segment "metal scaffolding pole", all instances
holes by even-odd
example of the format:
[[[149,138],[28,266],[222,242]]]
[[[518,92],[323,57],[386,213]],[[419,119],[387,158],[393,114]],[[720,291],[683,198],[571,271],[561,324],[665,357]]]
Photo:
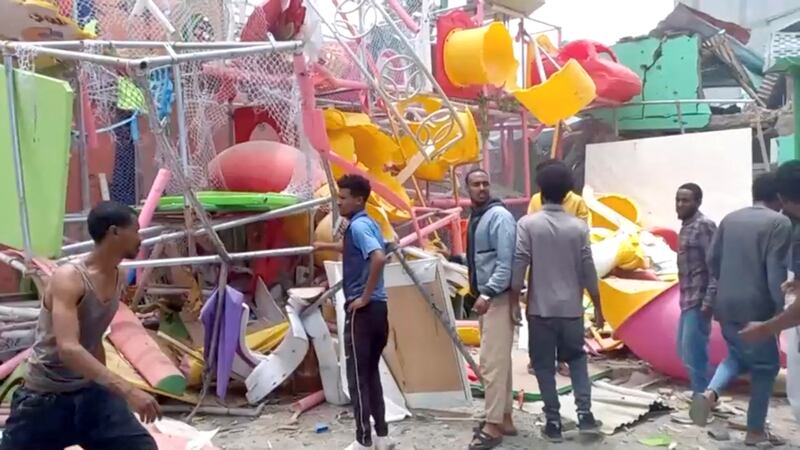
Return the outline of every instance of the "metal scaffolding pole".
[[[79,68],[75,78],[78,98],[78,119],[77,117],[79,135],[78,138],[78,149],[80,181],[81,205],[83,214],[87,214],[91,208],[88,153],[87,134],[85,120],[85,116],[86,112],[83,100],[83,85],[80,74]],[[82,227],[82,234],[85,238],[85,228],[86,227]]]
[[[197,265],[219,263],[223,262],[222,258],[219,254],[201,256],[157,259],[125,261],[120,264],[120,268],[128,269],[154,267],[169,267],[189,265]],[[306,255],[314,251],[312,246],[305,246],[303,247],[292,247],[280,249],[261,250],[228,254],[232,262],[254,259],[288,256]]]
[[[331,197],[327,196],[296,204],[291,206],[278,209],[217,224],[212,227],[215,231],[220,231],[230,229],[249,224],[294,215],[322,205],[331,201]],[[182,230],[164,234],[150,238],[144,239],[141,244],[143,246],[150,246],[160,243],[164,243],[168,241],[182,238],[191,232],[195,236],[199,236],[207,233],[204,228],[192,230]],[[81,257],[81,255],[74,255],[61,259],[60,261]],[[93,244],[80,243],[75,245],[87,245],[90,250]]]
[[[91,240],[85,240],[87,241],[78,242],[66,245],[62,247],[61,252],[68,255],[79,252],[89,251],[94,247],[95,243]],[[168,228],[162,225],[158,225],[139,230],[139,236],[149,236],[160,232]],[[71,219],[68,217],[64,220],[67,222],[76,222],[78,221],[85,222],[87,217],[75,218]]]
[[[27,208],[23,168],[19,135],[17,125],[17,121],[15,97],[15,84],[13,64],[13,55],[5,53],[3,57],[6,80],[7,104],[9,115],[9,126],[11,133],[11,139],[13,162],[18,200],[18,207],[25,260],[26,264],[30,262],[33,256],[32,251],[30,224]]]
[[[52,56],[62,59],[84,61],[107,66],[118,67],[130,70],[142,70],[153,69],[174,64],[192,61],[207,61],[217,59],[227,59],[254,54],[264,54],[280,52],[294,52],[302,48],[303,44],[301,41],[284,41],[272,43],[251,45],[246,47],[227,48],[179,54],[175,57],[168,55],[153,56],[136,59],[132,59],[85,53],[76,51],[31,44],[15,44],[5,41],[5,48],[23,46],[40,54]]]

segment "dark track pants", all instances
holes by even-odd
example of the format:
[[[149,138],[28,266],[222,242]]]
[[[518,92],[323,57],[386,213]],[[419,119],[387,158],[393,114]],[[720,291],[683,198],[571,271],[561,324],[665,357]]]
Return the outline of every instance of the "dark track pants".
[[[6,422],[0,449],[5,450],[61,450],[72,445],[79,445],[86,450],[157,450],[156,443],[130,410],[125,400],[93,382],[87,387],[73,392],[63,393],[38,393],[20,386],[13,395],[10,415]]]
[[[370,417],[375,421],[375,431],[378,436],[385,436],[389,433],[385,418],[385,408],[379,370],[382,352],[388,341],[388,306],[386,302],[372,301],[366,306],[346,315],[344,336],[346,367],[350,396],[354,409],[354,417],[356,424],[356,441],[365,446],[371,446],[372,440]]]

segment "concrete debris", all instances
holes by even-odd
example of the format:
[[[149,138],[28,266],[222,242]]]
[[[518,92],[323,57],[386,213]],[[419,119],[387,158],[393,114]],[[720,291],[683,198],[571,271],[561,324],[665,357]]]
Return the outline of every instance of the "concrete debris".
[[[707,432],[710,437],[717,441],[726,441],[730,440],[730,433],[726,428],[722,427],[716,427],[711,429]]]

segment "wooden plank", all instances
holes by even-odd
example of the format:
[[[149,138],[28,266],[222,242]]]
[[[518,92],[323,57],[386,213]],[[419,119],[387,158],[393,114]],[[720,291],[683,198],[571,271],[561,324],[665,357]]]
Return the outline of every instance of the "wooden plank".
[[[407,394],[426,392],[450,392],[463,390],[459,357],[447,332],[432,312],[425,299],[421,297],[416,287],[412,285],[387,288],[389,307],[390,337],[384,353],[384,357],[401,390]],[[425,290],[432,294],[440,308],[446,309],[438,279],[432,283],[424,283]]]

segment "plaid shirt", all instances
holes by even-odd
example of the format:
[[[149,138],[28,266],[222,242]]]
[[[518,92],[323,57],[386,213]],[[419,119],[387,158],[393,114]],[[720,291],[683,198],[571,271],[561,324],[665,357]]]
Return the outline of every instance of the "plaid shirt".
[[[677,258],[680,290],[680,304],[682,311],[702,305],[712,306],[716,296],[717,287],[715,279],[710,275],[706,260],[706,256],[716,229],[715,223],[699,212],[683,222],[680,232],[680,245]]]

